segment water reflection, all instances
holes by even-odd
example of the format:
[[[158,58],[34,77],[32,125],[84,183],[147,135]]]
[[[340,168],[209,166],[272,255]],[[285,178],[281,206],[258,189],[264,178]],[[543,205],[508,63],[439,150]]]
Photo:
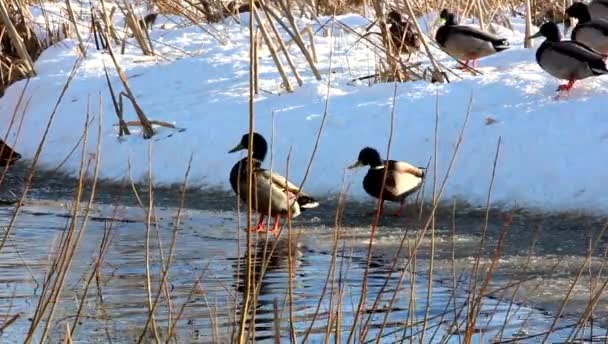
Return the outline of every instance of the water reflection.
[[[300,284],[298,269],[302,264],[304,255],[300,243],[286,238],[272,239],[259,238],[251,246],[252,271],[251,282],[247,284],[247,261],[249,253],[247,249],[239,258],[232,260],[232,266],[234,273],[234,286],[243,300],[249,288],[250,295],[255,295],[252,303],[254,312],[249,316],[255,318],[255,340],[261,340],[270,336],[276,331],[275,322],[280,322],[288,295],[290,279],[291,275],[292,296],[297,293],[296,289]]]

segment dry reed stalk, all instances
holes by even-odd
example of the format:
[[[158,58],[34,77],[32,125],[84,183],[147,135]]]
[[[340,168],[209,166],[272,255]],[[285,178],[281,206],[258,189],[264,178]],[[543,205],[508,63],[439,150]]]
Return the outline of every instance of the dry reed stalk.
[[[9,222],[4,229],[4,233],[0,242],[0,250],[1,252],[9,236],[17,218],[24,200],[31,185],[36,168],[38,160],[42,150],[55,115],[61,102],[75,75],[82,61],[82,57],[78,57],[76,60],[64,85],[56,103],[52,111],[39,144],[32,160],[30,170],[25,180],[24,190],[23,191],[19,201],[16,206],[12,216]]]
[[[480,312],[483,293],[488,284],[490,279],[494,261],[491,264],[487,270],[483,285],[477,294],[477,282],[478,278],[480,261],[482,257],[484,249],[484,245],[486,238],[487,229],[489,221],[489,214],[491,203],[491,195],[494,183],[496,169],[500,153],[501,141],[501,137],[499,136],[494,160],[492,170],[486,201],[486,207],[484,225],[482,230],[478,253],[474,264],[472,276],[472,286],[469,291],[469,296],[468,298],[473,305],[470,309],[467,320],[467,326],[465,332],[465,343],[469,343],[475,330],[475,327],[478,314]],[[499,252],[498,246],[495,252]],[[502,228],[507,229],[508,225]]]
[[[144,139],[148,139],[155,135],[151,125],[144,112],[141,108],[137,102],[135,97],[128,84],[128,80],[126,75],[118,63],[115,56],[112,48],[110,44],[108,44],[107,49],[110,56],[113,62],[118,75],[122,83],[126,93],[126,97],[130,99],[135,110],[137,116],[139,120],[142,125]],[[109,41],[106,33],[105,40]]]
[[[313,61],[316,63],[318,63],[316,48],[315,43],[314,34],[311,27],[309,26],[308,26],[306,31],[309,37],[309,39]]]
[[[306,171],[297,193],[301,192],[303,186],[306,180],[311,168],[312,162],[314,159],[319,143],[321,134],[323,130],[326,119],[328,112],[329,93],[326,98],[324,114],[321,123],[316,139],[314,148],[308,163]],[[256,287],[254,292],[253,299],[258,294],[261,287],[261,282]],[[267,267],[269,260],[262,269],[262,276]],[[333,54],[333,47],[330,51],[330,69],[331,67],[331,57]],[[275,241],[271,253],[276,249],[276,245],[279,241]],[[329,85],[331,81],[331,78],[328,78],[328,93],[329,91]],[[279,230],[278,237],[282,233],[283,229],[282,228]],[[291,221],[291,217],[288,213],[288,222]],[[295,330],[290,332],[295,335]],[[248,260],[251,258],[248,252]],[[289,222],[287,227],[291,226]],[[249,237],[249,230],[248,232],[248,239]],[[247,247],[250,247],[249,243]],[[251,327],[255,327],[252,324]],[[248,286],[247,290],[250,288]],[[243,311],[241,317],[244,313]],[[245,295],[248,297],[248,294]],[[247,271],[249,272],[249,268]]]
[[[429,264],[429,269],[427,277],[427,293],[423,326],[421,332],[421,341],[423,344],[427,326],[427,319],[429,315],[432,291],[433,272],[434,266],[435,244],[435,217],[433,215],[431,225],[431,250]],[[439,92],[436,93],[435,110],[434,144],[433,163],[433,170],[438,172],[438,158],[437,160],[438,152],[439,130]],[[432,194],[432,202],[434,203],[438,202],[436,192],[437,178],[437,174],[433,173]]]
[[[593,321],[592,314],[595,307],[598,303],[603,293],[608,286],[608,279],[602,285],[597,288],[595,295],[591,294],[590,299],[584,311],[577,324],[573,329],[566,340],[566,342],[573,342],[578,335],[581,330],[584,332],[585,325],[591,317],[592,325],[593,327]],[[590,336],[592,339],[593,337],[591,334]]]
[[[85,283],[84,288],[72,325],[70,333],[71,337],[74,337],[76,329],[80,322],[79,320],[87,297],[90,286],[93,280],[100,270],[104,259],[107,253],[109,246],[111,235],[113,220],[115,219],[117,207],[116,207],[110,223],[105,225],[104,232],[99,248],[99,253],[89,276],[89,277]]]
[[[123,4],[125,8],[119,7],[123,14],[125,18],[126,23],[130,30],[133,35],[137,41],[144,55],[154,55],[150,45],[147,43],[149,42],[143,32],[138,20],[135,15],[132,6],[125,0],[124,0]]]
[[[308,63],[313,74],[318,81],[322,79],[321,75],[317,68],[315,63],[310,53],[306,47],[303,39],[299,31],[297,24],[293,15],[289,7],[289,2],[285,0],[276,0],[279,4],[283,11],[283,16],[284,14],[287,18],[292,28],[292,32],[287,32],[299,47]]]
[[[301,182],[297,193],[300,193],[307,178],[310,172],[312,164],[316,155],[320,141],[321,134],[322,134],[327,117],[328,113],[330,85],[331,85],[331,73],[329,78],[328,76],[327,89],[327,93],[325,103],[324,112],[318,132],[316,138],[314,147],[310,157],[308,163],[304,176]],[[330,50],[329,67],[331,69],[332,60],[333,52],[333,44]],[[291,225],[291,216],[292,215],[288,214],[288,234],[289,236]],[[258,294],[261,287],[261,278],[260,283],[256,286],[254,295]],[[261,274],[263,275],[268,266],[269,260],[268,260],[262,270]],[[278,241],[275,242],[271,250],[270,256],[276,248]],[[283,230],[283,227],[279,231],[278,236],[280,236]],[[273,130],[273,141],[274,139],[274,128]],[[289,211],[291,211],[291,207],[288,207]],[[295,329],[291,333],[295,334]],[[289,241],[291,243],[291,235]],[[333,24],[331,28],[333,31]],[[272,160],[272,153],[271,158]]]
[[[199,276],[193,283],[189,293],[186,299],[182,304],[173,322],[172,327],[168,329],[167,337],[165,343],[168,344],[170,343],[172,338],[176,337],[176,332],[175,328],[182,317],[185,309],[187,305],[191,302],[193,296],[196,291],[198,286],[202,279],[202,276],[208,271],[209,262],[202,270],[201,274]]]
[[[420,27],[418,21],[415,19],[417,18],[411,5],[409,0],[404,0],[405,5],[409,16],[412,20],[415,29],[420,38],[430,62],[433,68],[433,79],[444,83],[445,79],[433,55],[430,50],[428,45],[426,39],[424,39],[425,34]]]
[[[41,342],[44,342],[48,334],[56,308],[65,284],[66,279],[71,267],[75,253],[78,247],[86,228],[96,191],[100,163],[101,145],[102,114],[100,111],[99,116],[99,121],[94,173],[92,183],[91,194],[87,206],[82,213],[84,213],[80,229],[76,229],[77,214],[80,208],[80,202],[84,187],[84,181],[86,177],[86,170],[84,161],[86,160],[86,134],[82,146],[82,153],[80,167],[80,174],[75,199],[75,203],[71,215],[71,221],[68,228],[67,234],[63,241],[59,255],[57,264],[58,270],[54,280],[49,298],[45,301],[41,299],[40,303],[44,302],[44,306],[35,315],[26,339],[26,343],[31,342],[34,332],[45,313],[49,304],[51,304],[45,327],[41,336]],[[85,132],[88,131],[88,125],[89,113],[87,110],[87,119],[85,123]]]
[[[268,6],[263,6],[264,12],[268,23],[277,40],[280,49],[283,53],[291,69],[293,74],[297,81],[299,86],[303,86],[303,82],[295,64],[294,63],[284,42],[273,21],[271,16],[266,9]],[[260,21],[260,25],[264,25],[261,23]],[[315,60],[316,63],[316,57]]]
[[[255,43],[254,58],[253,56],[254,62],[254,91],[256,95],[259,94],[259,51],[261,47],[261,43],[259,31],[259,27],[255,32]]]
[[[287,226],[288,232],[288,277],[287,300],[289,308],[289,327],[290,343],[297,343],[297,337],[295,327],[295,320],[293,304],[293,278],[294,274],[293,267],[293,255],[292,248],[293,250],[292,242],[293,238],[292,237],[293,230],[292,223],[292,209],[291,205],[288,209],[287,221],[288,220]],[[289,181],[289,167],[291,156],[292,151],[290,146],[286,161],[286,173],[285,178]]]
[[[532,40],[528,38],[532,35],[532,13],[531,0],[525,0],[525,10],[526,8],[525,17],[525,32],[524,47],[527,48],[532,48],[533,44],[532,45]]]
[[[352,325],[349,332],[347,343],[351,343],[354,337],[358,321],[360,316],[364,311],[363,307],[367,297],[367,280],[372,258],[374,241],[382,210],[383,204],[383,200],[382,199],[387,179],[389,169],[387,165],[389,162],[393,136],[397,93],[397,84],[395,81],[393,88],[393,92],[391,108],[389,120],[389,131],[386,152],[385,168],[384,169],[382,182],[377,202],[377,207],[371,226],[371,231],[369,237],[369,243],[367,247],[367,255],[365,268],[363,273],[361,290],[359,299]],[[365,334],[361,337],[365,340]],[[365,326],[363,331],[366,331]]]
[[[220,37],[215,34],[211,32],[202,25],[199,22],[194,16],[190,14],[190,11],[179,1],[174,2],[179,10],[180,10],[179,15],[183,16],[189,20],[198,27],[204,32],[208,34],[212,37],[219,43],[222,45],[226,45],[226,41],[231,41],[226,37]],[[210,27],[214,29],[211,25]]]
[[[598,245],[602,242],[602,238],[604,234],[608,229],[608,225],[605,225],[600,232],[594,242],[593,248],[590,250],[585,260],[581,266],[578,270],[577,274],[574,279],[566,293],[565,297],[556,313],[552,323],[549,329],[545,335],[542,341],[544,343],[547,341],[550,334],[554,329],[564,310],[566,305],[569,300],[576,285],[580,279],[583,273],[585,268],[590,262],[592,257],[591,253],[596,251]]]
[[[250,11],[254,14],[255,18],[258,23],[258,27],[267,46],[270,54],[281,77],[283,82],[283,85],[288,92],[293,92],[293,88],[285,72],[284,66],[282,64],[273,43],[271,38],[268,33],[264,25],[264,22],[261,20],[257,10],[253,6]],[[255,49],[255,39],[253,39],[253,46]],[[252,59],[254,59],[256,55],[254,51]],[[277,39],[281,40],[280,35]],[[254,32],[251,33],[254,35]],[[254,62],[255,60],[251,61]]]
[[[152,299],[151,283],[150,262],[150,228],[152,224],[152,215],[154,207],[154,201],[152,171],[152,146],[149,142],[148,147],[148,203],[145,209],[146,213],[146,220],[144,241],[145,251],[145,284],[147,300],[146,299],[148,310],[148,317],[151,319],[147,326],[145,326],[141,336],[140,337],[138,343],[141,343],[144,337],[148,327],[152,327],[152,331],[156,344],[160,343],[160,336],[156,322]]]
[[[27,76],[32,77],[36,75],[33,61],[25,46],[24,42],[22,38],[19,34],[12,21],[9,14],[8,10],[4,1],[0,1],[0,17],[9,36],[11,41],[24,65],[24,67],[26,70]]]
[[[106,49],[110,49],[111,45],[109,38],[110,37],[113,39],[115,44],[117,45],[121,42],[115,28],[106,10],[105,0],[99,0],[100,2],[101,11],[102,19],[104,23],[106,30],[100,30],[106,34],[104,38],[107,45]]]
[[[449,162],[448,166],[437,195],[437,199],[439,201],[450,176],[463,140],[465,130],[467,126],[472,108],[472,96],[469,100],[468,108],[460,131]],[[402,237],[397,250],[392,259],[392,266],[388,274],[382,287],[381,287],[370,311],[370,315],[365,323],[371,322],[371,316],[377,308],[381,301],[381,297],[388,285],[388,282],[394,271],[399,258],[402,251],[405,246],[406,240],[409,247],[409,241],[407,237],[407,232]],[[422,228],[419,232],[413,243],[413,248],[409,250],[409,257],[403,269],[405,270],[410,269],[415,266],[414,261],[416,257],[415,253],[420,245],[431,223],[432,218],[439,206],[439,202],[435,202],[432,206],[429,216]],[[367,328],[369,325],[363,325],[363,328]]]
[[[65,335],[63,343],[67,344],[71,344],[73,343],[69,323],[66,322],[65,324],[66,326]]]
[[[470,288],[469,299],[474,299],[477,291],[476,289],[479,271],[480,261],[481,261],[484,249],[487,231],[489,223],[491,200],[491,194],[495,177],[496,167],[500,151],[501,138],[499,136],[496,153],[491,176],[489,189],[486,198],[486,205],[483,228],[481,232],[481,239],[479,244],[478,249],[477,255],[473,266],[472,277],[472,285]]]
[[[76,19],[71,5],[71,1],[69,0],[65,0],[67,10],[69,18],[75,30],[79,45],[78,45],[82,55],[86,58],[87,54],[86,49],[84,45],[83,40],[79,31]]]
[[[20,318],[20,315],[21,314],[17,313],[15,314],[9,318],[7,316],[7,318],[1,326],[0,324],[0,333],[2,333],[4,331],[17,320]]]
[[[254,0],[249,0],[249,7],[251,10],[249,14],[250,55],[249,68],[249,73],[250,77],[249,84],[249,128],[248,132],[249,138],[247,153],[247,186],[248,190],[247,197],[247,239],[246,243],[247,247],[246,274],[246,285],[245,292],[237,336],[237,340],[239,344],[244,344],[247,337],[245,332],[245,328],[249,311],[249,305],[251,298],[251,294],[252,279],[254,275],[254,268],[250,249],[252,241],[250,229],[252,224],[252,201],[253,179],[253,160],[252,156],[254,124],[255,117],[254,114],[254,63],[255,51],[254,28]],[[254,328],[254,325],[249,326]]]
[[[162,271],[160,286],[151,308],[151,312],[148,313],[148,317],[144,329],[148,328],[149,325],[152,320],[152,316],[160,300],[162,285],[166,285],[170,267],[173,261],[175,249],[177,241],[177,232],[179,228],[181,216],[185,205],[185,199],[187,191],[189,175],[191,170],[192,158],[191,154],[181,188],[180,203],[176,214],[176,218],[173,227],[167,260]],[[145,337],[145,329],[139,339],[140,343]],[[169,329],[173,327],[173,325],[170,320],[168,327]],[[170,309],[168,314],[171,314]]]
[[[511,302],[509,304],[502,327],[498,334],[499,340],[502,340],[502,337],[506,328],[511,315],[511,311],[513,306],[513,300],[515,300],[523,281],[520,277],[520,281],[515,285],[515,289],[510,297]],[[535,231],[535,235],[528,251],[528,255],[526,263],[522,272],[522,275],[526,273],[532,261],[532,256],[534,252],[536,244],[540,230],[540,226],[538,226]],[[514,313],[512,316],[516,315]]]
[[[346,198],[345,183],[345,176],[346,172],[344,170],[341,185],[341,189],[338,197],[338,201],[334,223],[334,233],[332,249],[332,255],[329,268],[316,307],[311,319],[302,339],[302,343],[306,343],[309,336],[313,329],[315,323],[320,312],[321,306],[327,292],[329,282],[331,281],[332,283],[330,294],[330,308],[329,312],[331,316],[331,308],[333,307],[333,303],[331,299],[334,294],[334,282],[335,284],[334,276],[336,268],[337,256],[341,237],[340,233],[341,229],[341,217],[344,211]],[[330,316],[327,323],[326,338],[329,339],[331,326],[331,318]]]
[[[124,120],[123,116],[122,107],[119,107],[109,76],[105,62],[102,61],[103,64],[106,81],[108,88],[116,114],[118,118],[119,126],[119,137],[126,135],[130,135],[130,131],[127,125]]]

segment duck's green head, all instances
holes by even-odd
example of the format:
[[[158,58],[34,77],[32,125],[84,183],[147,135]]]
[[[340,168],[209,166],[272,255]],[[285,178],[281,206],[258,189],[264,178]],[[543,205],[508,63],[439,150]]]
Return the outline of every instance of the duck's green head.
[[[559,42],[561,39],[561,35],[558,26],[553,22],[550,21],[545,23],[541,26],[539,31],[533,35],[528,37],[528,39],[538,38],[544,36],[548,41],[553,42]]]
[[[443,9],[440,13],[439,18],[442,24],[447,25],[455,25],[456,23],[455,15],[447,10],[448,9]]]
[[[354,169],[365,166],[375,167],[383,165],[383,162],[378,151],[373,148],[369,147],[364,147],[360,152],[357,161],[353,164],[348,167],[348,169]]]
[[[263,136],[258,133],[254,132],[253,137],[252,153],[254,158],[259,160],[263,160],[267,152],[267,143]],[[249,148],[250,140],[249,134],[242,135],[242,137],[238,145],[237,145],[227,153],[232,153],[243,150],[247,150]]]

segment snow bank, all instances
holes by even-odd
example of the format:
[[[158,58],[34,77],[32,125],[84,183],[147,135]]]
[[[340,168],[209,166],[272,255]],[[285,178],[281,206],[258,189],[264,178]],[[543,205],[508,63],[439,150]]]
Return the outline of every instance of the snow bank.
[[[528,207],[551,211],[582,209],[602,213],[608,207],[608,122],[604,120],[607,95],[608,78],[601,77],[580,82],[567,99],[552,100],[558,81],[544,73],[536,63],[533,50],[521,49],[522,25],[516,22],[516,33],[498,28],[512,43],[512,49],[480,61],[481,76],[462,75],[461,80],[452,76],[449,84],[432,85],[425,82],[410,82],[397,85],[394,137],[391,158],[406,160],[418,166],[426,166],[434,153],[435,102],[439,103],[438,177],[444,176],[472,96],[472,108],[457,161],[444,194],[444,199],[458,198],[479,206],[485,203],[498,137],[502,140],[492,198],[495,205]],[[154,182],[160,186],[182,182],[189,157],[193,157],[191,186],[228,188],[228,172],[239,156],[227,153],[240,139],[248,124],[248,29],[235,24],[214,25],[212,30],[230,38],[230,43],[223,45],[197,27],[179,28],[166,18],[160,19],[151,35],[156,42],[154,49],[169,60],[143,57],[137,49],[130,47],[118,59],[140,104],[150,118],[173,123],[184,131],[161,128],[152,140],[144,140],[138,134],[119,141],[113,107],[108,93],[102,65],[104,60],[111,73],[114,90],[122,89],[109,57],[88,44],[89,52],[58,111],[41,158],[42,168],[54,169],[66,158],[81,136],[88,101],[95,117],[90,130],[88,152],[95,153],[99,98],[101,94],[103,120],[102,137],[101,178],[119,181],[127,175],[129,159],[133,178],[139,181],[147,180],[147,145],[152,144]],[[264,49],[260,65],[260,92],[255,101],[256,129],[270,139],[274,122],[273,166],[285,174],[287,158],[290,152],[289,177],[298,183],[303,176],[323,117],[325,101],[329,95],[329,108],[318,151],[305,187],[310,193],[318,195],[338,192],[345,166],[356,159],[359,150],[368,144],[385,153],[388,137],[394,84],[351,84],[353,78],[373,74],[376,59],[373,51],[337,27],[334,36],[317,33],[316,44],[319,64],[324,80],[316,82],[295,46],[290,47],[304,80],[304,85],[289,95],[281,89],[280,80],[270,57]],[[77,55],[76,42],[68,40],[45,51],[36,64],[38,76],[30,81],[25,95],[31,99],[24,116],[22,132],[14,146],[25,157],[33,157],[48,118]],[[10,87],[0,102],[0,118],[4,131],[26,81],[22,81]],[[362,171],[348,177],[351,197],[368,200],[361,186]],[[79,149],[61,168],[74,176],[79,166]],[[352,15],[338,18],[361,30],[367,24],[367,19]],[[127,106],[125,116],[128,121],[137,119],[131,107]],[[453,64],[445,55],[439,54],[445,63]],[[329,57],[333,46],[331,74]],[[431,168],[428,174],[430,182],[434,172]],[[11,143],[17,130],[12,130]]]

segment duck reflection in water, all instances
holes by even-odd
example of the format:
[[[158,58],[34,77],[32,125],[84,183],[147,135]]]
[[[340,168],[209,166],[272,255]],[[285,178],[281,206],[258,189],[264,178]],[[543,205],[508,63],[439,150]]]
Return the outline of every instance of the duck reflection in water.
[[[253,275],[249,290],[250,296],[254,295],[252,302],[253,306],[248,309],[255,309],[255,313],[249,316],[255,316],[255,334],[256,340],[274,337],[275,329],[275,311],[280,313],[289,288],[289,278],[292,282],[291,287],[296,289],[297,279],[297,269],[302,263],[303,254],[299,243],[295,240],[284,239],[268,240],[261,238],[251,244],[252,271]],[[246,252],[232,263],[235,273],[236,289],[241,296],[241,303],[245,298],[247,287],[247,262],[248,252]]]

